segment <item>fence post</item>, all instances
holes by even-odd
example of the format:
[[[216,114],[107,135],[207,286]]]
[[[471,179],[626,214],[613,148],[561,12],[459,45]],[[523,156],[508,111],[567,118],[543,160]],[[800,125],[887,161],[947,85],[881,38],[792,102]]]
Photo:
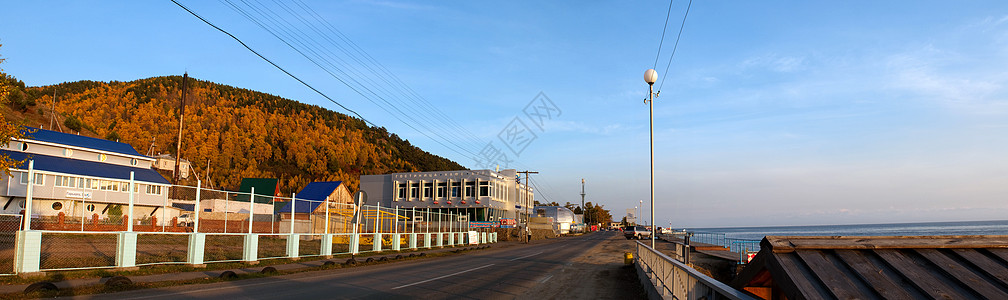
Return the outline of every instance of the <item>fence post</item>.
[[[201,185],[201,181],[197,178],[197,184],[194,209],[193,234],[199,232],[198,228],[200,212],[200,206],[201,198],[200,200]]]
[[[249,210],[249,220],[248,233],[252,235],[254,208],[255,187],[251,187],[250,197]]]
[[[292,193],[291,212],[291,224],[290,228],[291,230],[287,240],[287,253],[290,258],[297,258],[299,254],[299,236],[294,233],[294,213],[296,210],[296,194]]]
[[[26,193],[25,208],[25,212],[23,218],[24,226],[24,230],[27,231],[31,230],[31,220],[34,184],[35,178],[34,164],[34,160],[29,160],[28,180]]]
[[[400,234],[398,231],[398,217],[399,219],[398,210],[398,204],[394,208],[393,218],[394,218],[393,224],[392,247],[392,251],[399,251],[401,247],[401,241]]]
[[[135,194],[134,190],[135,182],[135,173],[131,170],[129,180],[128,194],[129,196],[128,201],[127,232],[121,232],[117,238],[117,248],[116,265],[120,268],[131,268],[135,267],[136,253],[137,233],[133,232],[134,204]]]

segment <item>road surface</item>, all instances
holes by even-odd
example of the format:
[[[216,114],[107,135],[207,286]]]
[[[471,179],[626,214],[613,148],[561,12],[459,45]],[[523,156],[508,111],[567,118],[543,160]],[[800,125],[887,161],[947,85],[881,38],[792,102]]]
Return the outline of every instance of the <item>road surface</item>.
[[[390,299],[413,298],[435,299],[448,298],[497,299],[636,299],[642,295],[632,268],[622,266],[622,253],[630,250],[633,243],[612,232],[600,232],[580,236],[533,242],[532,244],[472,252],[468,254],[361,267],[316,271],[253,279],[132,291],[110,294],[76,296],[81,299],[320,299],[371,298]]]

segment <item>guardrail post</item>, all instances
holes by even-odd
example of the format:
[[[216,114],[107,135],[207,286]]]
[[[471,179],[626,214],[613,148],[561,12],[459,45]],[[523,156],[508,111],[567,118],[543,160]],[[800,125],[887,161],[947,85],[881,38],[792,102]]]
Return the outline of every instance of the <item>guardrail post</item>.
[[[428,249],[432,247],[432,241],[431,239],[432,237],[430,233],[425,233],[424,235],[425,241],[425,245],[424,243],[425,248],[429,248]]]
[[[17,235],[16,272],[20,274],[27,273],[34,273],[39,272],[40,268],[41,248],[41,232],[37,231],[24,230],[18,231]]]
[[[392,236],[392,250],[395,251],[400,251],[401,249],[401,238],[400,233],[394,233]]]
[[[437,242],[436,246],[440,248],[441,247],[443,247],[444,241],[444,234],[440,231],[438,231],[437,236]]]
[[[377,252],[382,250],[382,246],[383,242],[382,238],[382,234],[378,232],[374,232],[373,244],[373,248],[372,250]]]
[[[188,263],[191,265],[201,267],[205,267],[204,261],[205,241],[206,233],[192,233],[189,235],[188,252]]]
[[[136,260],[136,253],[137,233],[133,232],[120,232],[117,237],[117,245],[116,266],[119,268],[134,268]]]
[[[415,233],[411,233],[409,236],[409,248],[415,250],[417,249],[417,234]]]
[[[448,235],[448,245],[451,246],[455,246],[455,233],[453,232],[449,232]]]
[[[289,234],[287,242],[287,253],[289,258],[295,258],[295,259],[299,257],[299,250],[300,234]]]
[[[245,234],[244,237],[243,261],[247,263],[257,262],[258,258],[257,254],[258,250],[259,234]]]

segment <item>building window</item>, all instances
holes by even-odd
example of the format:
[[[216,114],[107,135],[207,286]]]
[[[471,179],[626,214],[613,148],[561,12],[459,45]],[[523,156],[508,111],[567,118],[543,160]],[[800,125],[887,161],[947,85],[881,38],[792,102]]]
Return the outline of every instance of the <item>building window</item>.
[[[129,182],[119,182],[119,186],[120,186],[119,190],[124,192],[128,192],[129,190]]]
[[[26,143],[21,143],[21,150],[23,151],[27,151],[29,149],[29,145]]]
[[[63,206],[61,202],[54,202],[52,205],[52,209],[55,210],[61,210]]]
[[[77,181],[77,187],[81,189],[89,188],[90,186],[91,179],[87,178],[79,178]]]
[[[105,190],[104,185],[103,185],[101,180],[96,179],[92,180],[89,179],[90,183],[90,189],[99,190]]]
[[[490,196],[490,191],[489,182],[487,181],[479,181],[479,196],[482,197],[486,197]]]
[[[146,193],[149,195],[161,195],[162,193],[162,187],[158,185],[147,185],[146,188]]]
[[[34,174],[34,185],[44,185],[44,175],[42,174]]]
[[[20,183],[24,185],[27,185],[28,183],[28,173],[26,172],[19,172],[20,174]]]
[[[452,182],[451,185],[451,192],[450,197],[454,198],[458,198],[460,196],[461,192],[461,183],[459,182]]]
[[[397,183],[397,199],[402,199],[406,198],[407,184],[408,183],[403,182],[401,183]]]
[[[413,182],[411,183],[410,184],[410,198],[419,198],[419,182]]]
[[[424,198],[430,198],[432,197],[433,189],[433,183],[431,182],[426,182],[425,184],[424,182],[423,192]]]
[[[68,148],[67,147],[64,151],[64,156],[69,157],[71,157],[73,153],[73,150]]]
[[[136,158],[132,158],[130,162],[131,165],[136,166],[138,164],[138,160]]]
[[[470,198],[475,197],[475,186],[476,182],[470,181],[466,182],[465,181],[465,185],[464,194],[466,198]]]
[[[95,205],[93,204],[89,204],[86,206],[87,210],[87,211],[92,212],[95,210]]]
[[[99,161],[104,162],[108,159],[107,158],[106,154],[99,154]]]
[[[437,185],[437,198],[445,198],[447,190],[447,183],[445,182],[439,182]]]

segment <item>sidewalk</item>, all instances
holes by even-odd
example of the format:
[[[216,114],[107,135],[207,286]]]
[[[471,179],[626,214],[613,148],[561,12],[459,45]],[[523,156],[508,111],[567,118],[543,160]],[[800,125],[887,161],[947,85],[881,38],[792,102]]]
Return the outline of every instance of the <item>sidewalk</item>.
[[[306,271],[320,267],[329,262],[338,265],[349,259],[344,257],[327,259],[319,257],[308,257],[303,259],[312,261],[301,261],[283,264],[269,265],[267,260],[259,265],[241,268],[197,271],[146,275],[126,276],[134,283],[148,283],[192,280],[206,278],[216,278],[225,272],[230,271],[237,275],[253,273],[259,273],[267,267],[272,267],[281,272],[289,272]],[[363,253],[354,257],[358,264],[364,263],[369,257],[377,261],[383,257],[393,261],[398,254],[407,257],[412,254],[436,254],[463,249],[487,246],[496,249],[507,248],[520,243],[512,241],[506,241],[489,244],[471,245],[427,249],[407,250],[379,254]],[[82,278],[51,282],[61,290],[71,288],[76,288],[95,285],[102,285],[112,277],[102,278]],[[31,283],[26,284],[18,284],[0,285],[0,294],[8,295],[22,293]],[[47,277],[39,277],[38,282],[44,281]],[[213,268],[213,264],[208,264],[209,268]],[[50,273],[60,273],[58,272],[46,272]]]

